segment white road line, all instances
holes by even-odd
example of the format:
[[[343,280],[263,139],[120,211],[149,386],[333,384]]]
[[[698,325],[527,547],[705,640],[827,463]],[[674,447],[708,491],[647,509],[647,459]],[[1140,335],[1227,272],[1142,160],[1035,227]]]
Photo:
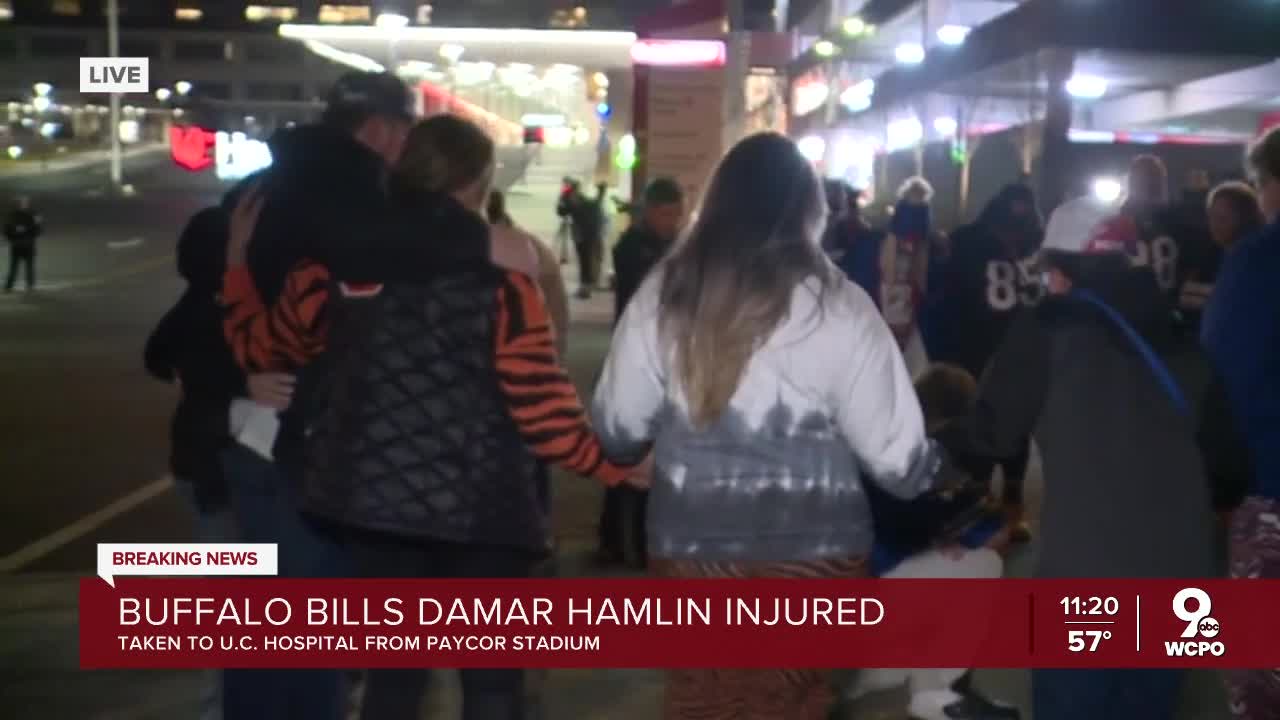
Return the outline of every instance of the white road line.
[[[135,236],[123,241],[110,241],[106,243],[108,249],[115,250],[121,250],[136,247],[142,245],[146,240],[142,237]]]
[[[166,477],[139,488],[128,494],[60,529],[0,559],[0,573],[11,573],[23,568],[94,531],[109,522],[170,489],[173,485],[172,477]]]

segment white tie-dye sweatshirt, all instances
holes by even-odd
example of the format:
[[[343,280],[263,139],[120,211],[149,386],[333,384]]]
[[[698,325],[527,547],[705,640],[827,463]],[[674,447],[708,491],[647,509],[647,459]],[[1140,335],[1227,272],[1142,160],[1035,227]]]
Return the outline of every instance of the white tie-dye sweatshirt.
[[[662,271],[655,270],[633,298],[619,323],[594,399],[592,417],[607,452],[615,457],[636,457],[652,443],[657,464],[648,509],[650,554],[667,558],[772,561],[858,556],[869,553],[874,533],[863,483],[872,482],[907,500],[930,488],[942,462],[926,436],[920,406],[894,337],[869,297],[857,285],[843,278],[821,298],[816,278],[794,288],[789,315],[750,360],[727,410],[710,426],[696,429],[690,418],[687,400],[674,370],[674,349],[659,340],[658,319]]]

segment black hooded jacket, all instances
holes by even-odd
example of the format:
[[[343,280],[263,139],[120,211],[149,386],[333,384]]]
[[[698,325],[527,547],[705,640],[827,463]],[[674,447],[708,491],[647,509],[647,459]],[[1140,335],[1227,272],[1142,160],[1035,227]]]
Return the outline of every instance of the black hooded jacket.
[[[230,208],[247,185],[260,183],[267,197],[248,251],[249,267],[265,303],[276,301],[288,272],[303,259],[324,263],[335,280],[351,282],[420,281],[441,274],[489,267],[488,229],[483,220],[445,196],[425,197],[413,207],[391,203],[388,196],[388,169],[382,158],[345,132],[319,124],[281,131],[270,139],[273,166],[241,183],[228,194],[223,206]]]
[[[417,195],[414,203],[393,202],[389,190],[388,169],[382,158],[346,133],[319,124],[280,132],[271,139],[273,166],[233,188],[223,203],[230,208],[247,185],[260,183],[266,198],[248,249],[248,268],[265,303],[273,304],[279,296],[288,273],[303,259],[323,263],[334,282],[365,283],[422,283],[443,275],[492,271],[487,223],[445,195]],[[298,458],[307,421],[304,409],[313,405],[303,395],[315,385],[302,378],[291,407],[283,414],[274,452],[278,458]]]
[[[1045,488],[1038,573],[1040,577],[1203,577],[1215,573],[1212,508],[1238,504],[1248,474],[1243,449],[1221,386],[1196,343],[1175,332],[1171,309],[1148,271],[1128,271],[1097,278],[1088,288],[1128,321],[1164,361],[1190,406],[1190,416],[1183,416],[1132,341],[1101,310],[1070,295],[1047,298],[1036,310],[1020,315],[990,363],[973,417],[948,426],[939,440],[951,451],[994,458],[1010,457],[1020,450],[1026,437],[1033,434],[1042,453]]]
[[[225,506],[228,494],[219,467],[218,453],[229,443],[229,409],[232,398],[244,392],[243,379],[222,333],[222,309],[217,300],[225,264],[227,224],[225,213],[217,206],[200,211],[192,217],[179,239],[177,250],[178,272],[189,284],[173,308],[167,312],[147,341],[144,356],[145,367],[152,376],[167,382],[180,381],[182,395],[171,422],[171,469],[175,477],[193,482],[200,507],[211,510]]]

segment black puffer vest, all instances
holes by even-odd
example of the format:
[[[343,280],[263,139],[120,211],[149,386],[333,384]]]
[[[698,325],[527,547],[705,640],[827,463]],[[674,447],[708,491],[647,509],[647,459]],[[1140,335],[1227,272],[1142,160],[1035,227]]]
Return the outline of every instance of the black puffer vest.
[[[354,288],[336,282],[330,292],[328,350],[300,379],[299,398],[305,403],[306,423],[300,445],[302,510],[317,519],[347,527],[409,537],[544,550],[547,520],[540,510],[535,483],[536,462],[522,441],[500,389],[494,361],[497,290],[502,276],[495,271],[452,276],[423,284],[396,284]]]

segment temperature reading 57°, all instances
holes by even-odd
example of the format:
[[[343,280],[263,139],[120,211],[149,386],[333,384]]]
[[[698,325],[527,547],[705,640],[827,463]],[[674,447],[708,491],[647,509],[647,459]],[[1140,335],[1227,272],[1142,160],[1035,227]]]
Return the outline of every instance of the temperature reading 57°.
[[[1102,641],[1112,639],[1112,632],[1108,630],[1073,630],[1068,632],[1068,647],[1071,652],[1093,652],[1097,650]]]

